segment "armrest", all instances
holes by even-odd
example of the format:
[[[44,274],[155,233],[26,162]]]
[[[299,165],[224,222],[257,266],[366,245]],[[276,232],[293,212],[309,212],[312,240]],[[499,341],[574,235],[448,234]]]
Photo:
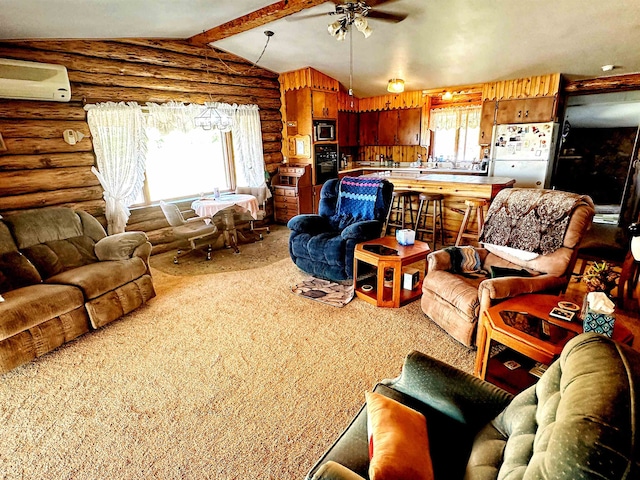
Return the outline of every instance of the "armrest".
[[[565,277],[558,277],[548,274],[544,274],[532,277],[503,277],[483,280],[479,285],[479,297],[481,298],[486,290],[488,295],[491,300],[496,300],[513,297],[517,295],[552,290],[560,290],[565,287],[567,281]]]
[[[123,232],[105,237],[96,243],[94,249],[96,255],[100,261],[119,260],[123,260],[128,259],[134,256],[143,256],[135,254],[137,250],[145,250],[144,246],[148,243],[147,235],[143,232]],[[138,247],[144,247],[141,249]]]
[[[303,215],[298,215],[290,219],[287,225],[288,229],[301,233],[305,233],[316,234],[324,232],[331,231],[332,229],[327,218],[316,214],[301,214]]]
[[[354,223],[342,230],[341,237],[346,240],[351,239],[360,241],[365,241],[380,237],[382,227],[382,223],[377,220],[367,220]]]
[[[511,394],[491,384],[417,351],[412,351],[405,359],[401,374],[397,379],[382,381],[395,389],[413,397],[463,424],[478,428],[491,420],[507,406],[513,397]]]
[[[349,469],[334,461],[328,461],[319,468],[312,478],[312,480],[364,480],[362,477]]]

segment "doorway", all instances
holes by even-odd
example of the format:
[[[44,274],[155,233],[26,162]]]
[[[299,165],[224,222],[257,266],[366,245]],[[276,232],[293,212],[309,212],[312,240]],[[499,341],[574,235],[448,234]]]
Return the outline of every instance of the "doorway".
[[[594,222],[615,225],[624,227],[636,220],[638,212],[638,197],[640,193],[635,187],[637,179],[636,166],[640,120],[640,91],[602,94],[581,95],[568,98],[562,129],[561,142],[555,167],[552,183],[557,189],[590,195],[596,206],[596,215]]]

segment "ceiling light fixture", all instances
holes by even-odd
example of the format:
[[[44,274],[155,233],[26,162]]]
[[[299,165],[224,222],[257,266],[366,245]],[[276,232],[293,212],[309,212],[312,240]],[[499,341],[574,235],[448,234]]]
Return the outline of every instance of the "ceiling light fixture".
[[[603,65],[601,68],[603,72],[608,72],[613,70],[616,68],[615,65],[609,64],[611,65]]]
[[[349,3],[349,8],[345,8],[337,13],[344,14],[338,20],[328,25],[328,32],[339,41],[343,41],[345,39],[351,25],[354,25],[358,31],[362,33],[365,38],[369,37],[373,31],[369,25],[366,17],[371,7],[362,2],[355,2],[353,3]]]
[[[387,91],[393,93],[402,93],[404,90],[404,83],[405,83],[403,79],[395,78],[394,79],[390,79],[387,86]]]
[[[448,101],[452,99],[453,97],[453,96],[452,92],[448,91],[447,91],[441,96],[442,100]]]

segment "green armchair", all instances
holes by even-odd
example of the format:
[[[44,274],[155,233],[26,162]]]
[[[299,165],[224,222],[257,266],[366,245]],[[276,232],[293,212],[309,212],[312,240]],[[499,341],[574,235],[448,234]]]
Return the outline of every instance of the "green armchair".
[[[577,336],[566,345],[559,360],[550,366],[538,383],[514,397],[499,388],[418,352],[407,355],[400,377],[383,381],[373,389],[423,413],[426,418],[435,479],[485,480],[501,478],[518,479],[640,479],[640,432],[637,427],[638,405],[640,398],[640,353],[599,334],[588,333]],[[307,475],[307,480],[368,480],[367,407],[363,407],[350,425]]]

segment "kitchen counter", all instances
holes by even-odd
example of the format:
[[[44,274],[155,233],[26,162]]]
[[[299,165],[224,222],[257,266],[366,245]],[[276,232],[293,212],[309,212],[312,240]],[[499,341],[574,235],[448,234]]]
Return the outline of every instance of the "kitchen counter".
[[[394,184],[394,188],[398,190],[408,190],[420,193],[438,193],[443,195],[443,221],[445,232],[445,243],[449,245],[453,244],[457,235],[466,207],[464,201],[468,199],[487,199],[486,211],[490,202],[501,189],[514,187],[515,179],[508,177],[482,176],[476,175],[440,174],[425,173],[418,171],[407,171],[407,169],[386,169],[385,171],[370,173],[363,176],[374,178],[385,178]],[[418,209],[418,195],[414,196],[413,203],[413,209],[416,213]],[[475,225],[475,218],[473,213],[469,225]]]
[[[385,172],[400,172],[424,174],[435,174],[439,175],[446,174],[451,174],[469,176],[487,176],[487,170],[474,170],[459,168],[442,168],[414,167],[402,165],[398,167],[387,167],[374,165],[370,166],[366,164],[360,163],[351,164],[339,171],[339,175],[342,176],[355,174],[359,175],[364,173]]]

